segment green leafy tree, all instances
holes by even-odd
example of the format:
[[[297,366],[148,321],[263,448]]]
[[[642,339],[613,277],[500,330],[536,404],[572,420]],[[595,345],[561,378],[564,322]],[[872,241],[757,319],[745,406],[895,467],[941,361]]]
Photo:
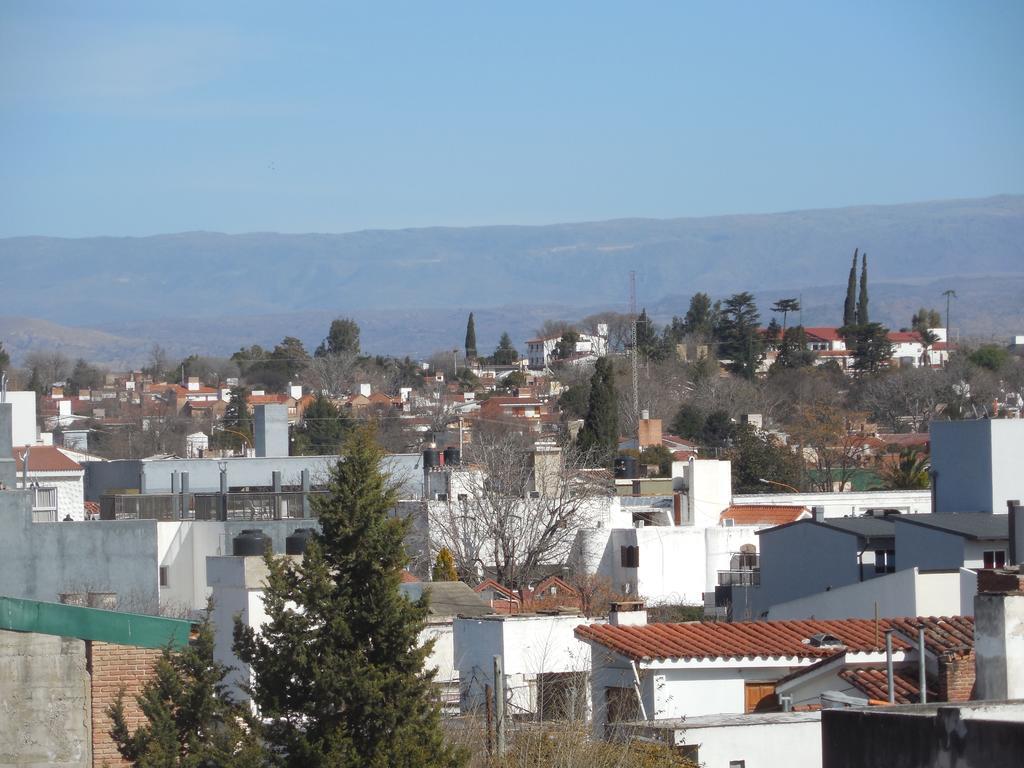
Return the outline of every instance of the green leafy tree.
[[[450,550],[446,547],[442,547],[439,551],[432,569],[431,576],[432,581],[444,581],[451,582],[460,580],[455,565],[455,559]]]
[[[733,371],[750,380],[754,378],[763,357],[763,341],[758,329],[759,313],[753,297],[749,292],[742,292],[729,297],[723,304],[721,326],[721,355],[732,361],[730,366]]]
[[[869,325],[869,314],[868,307],[869,303],[867,281],[867,254],[862,254],[862,268],[861,272],[859,293],[857,305],[857,324],[861,326]]]
[[[873,374],[888,366],[892,356],[892,345],[888,338],[888,329],[878,323],[868,323],[864,325],[858,325],[851,329],[839,329],[845,336],[847,349],[851,351],[854,360],[853,369],[861,374]]]
[[[777,301],[771,308],[773,312],[780,313],[783,315],[782,329],[783,336],[787,327],[787,322],[788,314],[792,312],[799,312],[801,304],[797,298],[788,298]]]
[[[889,466],[883,473],[883,478],[886,490],[920,490],[930,488],[929,462],[927,457],[914,448],[908,448],[900,451],[897,462]]]
[[[80,357],[76,362],[66,386],[66,394],[77,396],[82,388],[89,389],[100,387],[105,383],[105,374],[103,370],[88,363]]]
[[[786,329],[779,347],[779,353],[770,372],[775,373],[781,370],[807,367],[813,365],[818,355],[812,350],[806,348],[806,334],[803,326],[796,326]]]
[[[515,370],[510,373],[501,380],[501,387],[506,390],[510,391],[516,389],[527,386],[528,381],[528,377],[522,370]]]
[[[588,408],[590,387],[588,381],[583,381],[570,386],[560,395],[558,403],[560,409],[565,416],[569,418],[584,418]]]
[[[801,464],[799,458],[786,446],[773,436],[760,432],[749,425],[737,425],[734,431],[732,447],[728,454],[731,464],[733,487],[733,493],[764,493],[767,486],[760,480],[765,479],[799,488],[801,481]]]
[[[657,473],[657,477],[667,477],[671,476],[673,457],[671,451],[663,445],[656,445],[646,447],[638,453],[638,458],[641,464],[649,466],[655,466],[658,468]]]
[[[253,734],[254,722],[248,707],[233,701],[224,684],[227,669],[213,659],[214,633],[207,612],[194,638],[186,648],[175,652],[166,647],[155,665],[155,676],[145,685],[137,701],[146,722],[131,731],[126,714],[123,689],[106,712],[112,723],[110,734],[121,756],[135,766],[146,768],[223,766],[233,768],[266,765],[263,750]]]
[[[920,332],[925,331],[931,328],[937,328],[942,327],[942,322],[941,315],[938,310],[921,307],[918,311],[912,315],[911,329]]]
[[[468,318],[465,339],[465,354],[467,361],[477,357],[477,347],[474,315],[471,311]]]
[[[580,335],[578,331],[570,328],[564,331],[561,337],[553,349],[552,357],[558,360],[564,360],[570,358],[576,351],[576,346],[580,339]]]
[[[220,439],[224,445],[234,447],[245,444],[252,446],[252,418],[249,413],[248,402],[249,393],[247,388],[239,386],[230,390],[229,401],[225,409],[223,424],[228,431],[221,433]]]
[[[251,692],[262,721],[261,734],[277,764],[304,768],[416,766],[460,766],[465,759],[445,741],[431,690],[432,672],[423,669],[433,643],[418,642],[428,614],[428,598],[411,602],[399,591],[400,573],[409,562],[404,543],[411,522],[390,514],[398,496],[380,469],[383,454],[371,429],[360,427],[348,436],[341,460],[332,471],[327,497],[316,502],[322,531],[314,535],[302,561],[266,556],[268,574],[264,600],[267,622],[258,633],[238,621],[235,626],[235,653],[253,669]]]
[[[672,433],[682,438],[698,440],[702,438],[705,422],[705,415],[701,409],[689,403],[684,403],[679,408],[670,425],[670,429]]]
[[[518,361],[519,355],[512,342],[507,332],[502,334],[493,356],[494,364],[503,366],[506,365],[512,365]]]
[[[843,322],[843,327],[851,327],[857,324],[856,296],[857,282],[857,277],[856,268],[858,257],[858,249],[855,249],[853,260],[849,273],[847,291],[844,305]]]
[[[576,441],[580,450],[591,455],[593,460],[601,464],[608,464],[614,456],[617,448],[619,435],[618,412],[613,363],[607,358],[603,357],[596,362],[594,372],[591,378],[588,407],[583,426]]]
[[[984,345],[973,351],[968,356],[968,360],[976,366],[992,371],[998,371],[1004,367],[1010,360],[1010,353],[1005,349],[996,345]]]
[[[637,319],[637,350],[645,359],[656,361],[664,358],[664,349],[656,327],[644,308]]]
[[[349,318],[338,318],[332,321],[327,336],[314,352],[315,356],[322,357],[328,355],[351,354],[360,354],[360,327],[355,321]]]
[[[722,410],[715,410],[708,414],[703,426],[701,434],[701,440],[704,445],[712,447],[724,447],[729,443],[733,435],[734,425],[727,411]]]
[[[717,324],[717,313],[718,305],[713,305],[708,294],[700,292],[691,297],[689,307],[683,320],[682,329],[684,333],[698,335],[706,339],[710,339]]]
[[[351,420],[325,395],[320,392],[304,411],[301,425],[295,429],[295,440],[294,453],[302,455],[334,455],[338,453],[351,426]]]

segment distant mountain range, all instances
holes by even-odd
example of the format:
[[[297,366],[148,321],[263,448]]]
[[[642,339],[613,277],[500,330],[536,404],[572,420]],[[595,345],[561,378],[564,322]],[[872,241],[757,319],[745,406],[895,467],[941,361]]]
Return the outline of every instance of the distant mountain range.
[[[175,355],[193,352],[223,355],[250,343],[270,344],[292,334],[315,346],[334,316],[352,316],[361,323],[365,349],[382,353],[420,355],[461,346],[466,314],[475,310],[481,350],[489,348],[504,329],[520,344],[547,318],[574,319],[601,309],[626,309],[630,271],[636,271],[638,302],[662,322],[685,311],[690,294],[702,290],[718,297],[746,289],[758,295],[766,322],[769,303],[783,296],[803,295],[806,324],[837,323],[853,247],[868,252],[874,316],[894,327],[906,326],[918,305],[945,309],[942,291],[954,288],[953,326],[965,334],[1005,336],[1024,329],[1024,195],[772,214],[662,220],[635,219],[573,224],[420,229],[308,235],[187,233],[139,238],[64,238],[30,237],[0,239],[0,339],[17,359],[30,349],[53,348],[113,365],[143,361],[155,341]]]

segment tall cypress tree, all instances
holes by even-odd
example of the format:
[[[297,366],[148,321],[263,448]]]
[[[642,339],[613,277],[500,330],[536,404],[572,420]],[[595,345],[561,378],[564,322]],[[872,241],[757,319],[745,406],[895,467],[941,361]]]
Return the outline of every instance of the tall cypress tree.
[[[474,315],[471,311],[468,318],[465,339],[465,351],[466,359],[469,360],[477,357],[477,350]]]
[[[860,288],[857,309],[857,325],[864,326],[870,323],[868,309],[867,267],[866,252],[862,257],[862,268],[860,280]]]
[[[308,768],[332,766],[460,766],[465,759],[444,741],[438,708],[431,698],[432,673],[423,669],[433,643],[418,643],[429,610],[426,597],[411,603],[399,590],[400,574],[408,561],[404,543],[410,521],[390,516],[397,494],[379,468],[383,456],[370,427],[353,430],[346,443],[342,459],[332,471],[328,497],[316,503],[322,530],[312,538],[302,562],[267,556],[269,574],[263,603],[268,619],[259,634],[236,622],[234,651],[253,669],[252,696],[263,721],[262,734],[278,764]]]
[[[613,363],[607,358],[603,357],[597,360],[591,382],[588,407],[583,426],[577,438],[577,444],[581,450],[592,454],[595,460],[602,464],[610,462],[614,456],[618,443],[618,415]]]
[[[857,279],[856,270],[858,254],[858,249],[855,248],[853,259],[848,278],[847,292],[844,306],[843,323],[843,327],[851,327],[857,324],[856,305],[856,301]]]

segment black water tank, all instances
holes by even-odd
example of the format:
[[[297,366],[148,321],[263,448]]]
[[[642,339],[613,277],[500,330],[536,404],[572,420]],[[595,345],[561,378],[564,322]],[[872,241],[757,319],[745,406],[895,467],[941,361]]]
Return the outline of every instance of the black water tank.
[[[306,551],[307,546],[314,533],[314,529],[310,528],[299,528],[286,538],[285,554],[290,555],[303,555]]]
[[[436,467],[441,465],[441,452],[435,449],[427,449],[423,451],[423,465],[425,469]]]
[[[232,539],[232,550],[234,556],[263,556],[267,548],[272,547],[270,538],[260,529],[246,529]]]
[[[638,461],[635,457],[629,456],[620,456],[614,459],[614,477],[617,479],[634,479],[638,478]]]
[[[461,454],[459,449],[455,447],[449,447],[444,450],[444,464],[450,466],[459,465],[461,460]]]

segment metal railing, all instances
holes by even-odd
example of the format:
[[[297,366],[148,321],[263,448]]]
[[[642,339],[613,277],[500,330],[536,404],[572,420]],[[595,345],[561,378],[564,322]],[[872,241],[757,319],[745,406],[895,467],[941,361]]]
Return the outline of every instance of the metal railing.
[[[718,571],[718,586],[760,586],[760,573],[759,569],[751,569],[749,570],[722,570]]]
[[[178,494],[114,494],[100,496],[100,520],[152,519],[157,520],[177,520],[181,519],[206,521],[225,520],[274,520],[303,518],[303,493],[299,491],[289,491],[277,493],[270,491],[247,492]],[[327,491],[309,491],[310,502],[316,497],[326,495]],[[315,507],[310,503],[309,516],[316,517]]]

